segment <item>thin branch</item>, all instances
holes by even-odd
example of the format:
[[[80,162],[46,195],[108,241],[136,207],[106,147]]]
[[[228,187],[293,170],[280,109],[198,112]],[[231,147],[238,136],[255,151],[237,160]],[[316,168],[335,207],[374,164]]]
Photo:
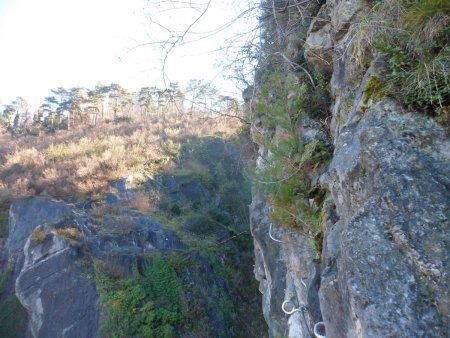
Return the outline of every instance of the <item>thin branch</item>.
[[[314,82],[313,78],[306,68],[288,59],[284,54],[280,52],[277,52],[274,54],[279,55],[295,69],[295,67],[297,67],[304,71],[305,73],[308,77],[314,89],[316,89],[316,86]]]

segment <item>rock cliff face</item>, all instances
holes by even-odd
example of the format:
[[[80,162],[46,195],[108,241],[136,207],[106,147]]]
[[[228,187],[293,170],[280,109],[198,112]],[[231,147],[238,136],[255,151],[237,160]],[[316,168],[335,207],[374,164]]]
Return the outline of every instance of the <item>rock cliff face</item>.
[[[375,57],[364,72],[356,72],[355,58],[351,54],[354,33],[352,29],[367,8],[368,3],[361,0],[328,0],[319,10],[307,31],[304,56],[311,69],[332,72],[330,83],[332,93],[329,128],[334,148],[333,158],[326,172],[320,176],[320,186],[330,194],[324,203],[322,225],[323,245],[317,254],[311,244],[311,239],[295,229],[288,228],[270,219],[271,207],[263,193],[255,187],[251,209],[251,225],[254,238],[256,259],[255,272],[263,297],[263,309],[271,337],[312,337],[315,325],[318,338],[325,334],[327,338],[358,337],[446,337],[449,333],[449,282],[450,166],[450,141],[443,128],[429,118],[416,112],[407,112],[392,97],[372,101],[365,93],[368,81],[375,76],[383,79],[386,65],[382,57]],[[254,140],[259,146],[258,170],[264,170],[270,157],[266,142],[261,142],[258,133],[271,133],[263,126],[258,126],[259,130],[253,130]],[[298,128],[298,138],[304,137],[306,129]]]

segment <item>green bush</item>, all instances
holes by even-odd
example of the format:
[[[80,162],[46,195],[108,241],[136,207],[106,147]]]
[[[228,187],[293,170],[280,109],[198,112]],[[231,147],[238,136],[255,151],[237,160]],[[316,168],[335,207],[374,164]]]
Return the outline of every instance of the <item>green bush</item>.
[[[209,215],[210,218],[214,220],[214,221],[223,225],[227,226],[231,224],[233,220],[231,214],[228,212],[222,209],[218,206],[214,204],[210,205],[207,211]]]
[[[293,133],[296,123],[300,120],[304,113],[305,104],[308,90],[307,85],[299,83],[299,79],[293,74],[286,75],[278,72],[265,75],[258,102],[255,110],[256,116],[261,118],[263,125],[267,127],[280,127]]]
[[[105,275],[97,274],[96,279],[97,286],[104,309],[106,318],[102,328],[104,334],[111,337],[139,337],[168,338],[175,337],[175,327],[182,321],[179,306],[181,294],[181,285],[173,269],[160,255],[148,259],[143,266],[142,275],[137,275],[132,278],[115,280]]]
[[[301,143],[299,135],[299,125],[302,123],[307,105],[308,87],[304,84],[297,83],[293,75],[283,76],[277,72],[266,77],[266,82],[263,86],[256,109],[256,114],[260,117],[263,124],[266,128],[275,128],[273,134],[265,139],[264,143],[271,154],[264,169],[257,174],[255,179],[261,190],[266,192],[272,209],[271,217],[274,222],[289,227],[295,227],[302,230],[304,234],[313,237],[317,230],[317,225],[312,221],[317,210],[309,208],[306,194],[310,187],[310,175],[323,169],[328,163],[331,158],[331,150],[319,141],[315,140],[305,144]]]
[[[195,214],[195,215],[187,217],[184,222],[184,226],[186,230],[199,235],[206,235],[212,232],[214,229],[216,225],[213,220],[209,217],[205,215],[201,214]]]
[[[172,214],[178,216],[182,214],[182,210],[180,206],[176,203],[172,203],[169,209],[169,210]]]
[[[7,299],[0,303],[0,337],[17,338],[23,337],[23,333],[26,332],[28,321],[28,317],[26,311],[22,306],[17,298],[14,296]]]

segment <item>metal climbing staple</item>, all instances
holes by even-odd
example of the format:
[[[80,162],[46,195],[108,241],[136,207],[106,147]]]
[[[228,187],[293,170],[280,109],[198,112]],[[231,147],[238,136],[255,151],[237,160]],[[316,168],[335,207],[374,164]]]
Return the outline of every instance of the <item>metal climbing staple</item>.
[[[307,279],[309,278],[304,277],[300,278],[301,285],[302,284],[305,288],[306,290],[308,288],[305,282],[305,280],[309,280]]]
[[[325,327],[324,322],[320,321],[322,322],[317,322],[314,326],[313,332],[316,338],[326,338],[326,336],[318,333],[319,327],[322,327],[324,331],[325,329]]]
[[[291,300],[285,300],[282,304],[281,308],[285,314],[290,315],[296,312],[301,312],[305,310],[306,308],[306,307],[302,305],[298,308],[296,308]]]
[[[271,223],[270,222],[269,232],[269,236],[272,240],[276,242],[283,243],[283,241],[276,238],[272,235],[272,228],[273,224]]]
[[[300,304],[299,308],[296,308],[292,301],[290,300],[285,300],[282,304],[281,309],[282,307],[283,312],[288,315],[291,315],[296,312],[301,312],[304,322],[306,328],[310,337],[311,337],[311,332],[309,331],[308,324],[304,315],[308,310],[307,306],[305,305]],[[313,331],[314,337],[319,338],[326,338],[326,336],[319,333],[319,328],[321,327],[323,333],[325,330],[325,325],[323,321],[319,322],[317,322],[314,326]]]
[[[308,312],[308,309],[306,305],[304,305],[300,304],[299,308],[295,308],[293,302],[289,300],[285,300],[282,304],[282,309],[285,314],[290,315],[296,312],[301,312],[305,327],[309,337],[311,338],[311,333],[305,316],[305,312]]]

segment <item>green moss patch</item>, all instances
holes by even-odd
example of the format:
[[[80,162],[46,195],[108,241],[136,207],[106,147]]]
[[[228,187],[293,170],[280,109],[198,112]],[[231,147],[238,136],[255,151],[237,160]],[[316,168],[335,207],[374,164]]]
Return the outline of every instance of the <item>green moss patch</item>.
[[[383,98],[391,96],[388,89],[386,84],[378,77],[376,76],[372,76],[366,83],[364,92],[363,101],[366,105],[370,99],[375,103],[379,101]]]

